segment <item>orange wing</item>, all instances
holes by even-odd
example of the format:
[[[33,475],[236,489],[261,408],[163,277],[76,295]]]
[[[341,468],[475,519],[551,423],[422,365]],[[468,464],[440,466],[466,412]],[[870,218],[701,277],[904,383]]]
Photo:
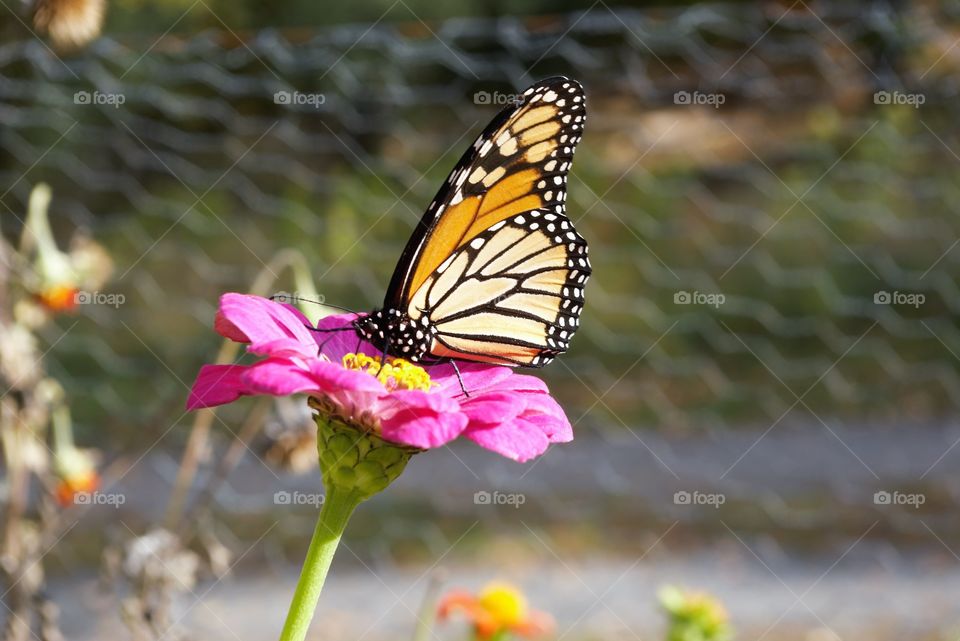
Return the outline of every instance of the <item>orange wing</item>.
[[[406,309],[414,295],[424,284],[456,251],[499,222],[525,212],[541,210],[564,214],[567,177],[576,145],[581,139],[585,118],[585,95],[579,83],[564,77],[554,77],[536,83],[525,91],[519,104],[508,108],[499,114],[462,158],[431,205],[406,248],[389,287],[384,307]]]

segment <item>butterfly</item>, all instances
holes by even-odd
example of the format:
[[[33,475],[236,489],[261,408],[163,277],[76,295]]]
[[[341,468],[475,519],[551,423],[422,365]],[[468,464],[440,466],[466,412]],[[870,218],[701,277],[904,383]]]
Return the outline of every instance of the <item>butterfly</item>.
[[[565,212],[567,176],[585,124],[585,94],[579,82],[560,76],[542,80],[529,87],[516,102],[499,113],[461,158],[416,227],[401,256],[387,290],[382,308],[354,320],[353,327],[359,335],[388,355],[424,363],[455,359],[513,366],[542,367],[567,349],[577,328],[584,301],[584,286],[591,272],[586,243]]]

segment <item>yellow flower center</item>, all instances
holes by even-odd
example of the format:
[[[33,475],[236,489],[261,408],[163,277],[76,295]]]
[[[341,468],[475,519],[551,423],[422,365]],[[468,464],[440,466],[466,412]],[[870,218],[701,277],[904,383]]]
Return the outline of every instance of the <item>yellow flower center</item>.
[[[366,372],[374,376],[390,391],[399,390],[412,390],[417,389],[427,391],[435,385],[426,371],[420,366],[401,358],[387,357],[385,363],[378,357],[373,357],[360,353],[348,353],[342,358],[344,367],[354,370]]]
[[[516,588],[508,584],[500,583],[491,583],[483,589],[479,596],[479,604],[501,628],[517,625],[523,622],[527,616],[527,602],[522,593]]]

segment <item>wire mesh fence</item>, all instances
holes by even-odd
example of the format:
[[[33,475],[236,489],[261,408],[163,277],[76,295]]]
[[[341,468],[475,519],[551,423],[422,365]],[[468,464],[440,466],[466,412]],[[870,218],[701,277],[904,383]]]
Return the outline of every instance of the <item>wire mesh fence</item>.
[[[570,178],[568,212],[591,245],[593,268],[583,323],[570,353],[542,372],[585,441],[574,454],[560,449],[509,485],[536,498],[522,513],[489,512],[475,533],[507,523],[603,522],[605,544],[641,552],[651,541],[636,535],[638,522],[659,536],[675,518],[708,532],[798,532],[787,544],[803,548],[813,536],[846,542],[871,534],[930,544],[956,532],[953,439],[921,438],[926,429],[952,425],[960,402],[960,331],[957,326],[960,222],[954,202],[960,158],[956,98],[960,64],[960,18],[950,5],[747,3],[636,10],[611,8],[601,0],[585,11],[537,18],[457,19],[427,24],[397,4],[390,21],[320,30],[211,31],[187,38],[159,33],[145,43],[103,38],[81,56],[58,56],[35,38],[11,39],[0,46],[0,228],[11,237],[19,232],[31,187],[42,179],[54,188],[51,216],[59,234],[83,227],[109,249],[117,269],[105,292],[92,292],[79,314],[48,331],[50,369],[70,392],[80,438],[122,453],[182,438],[191,418],[182,411],[188,384],[217,348],[210,328],[219,293],[248,289],[257,275],[277,273],[276,292],[297,287],[275,258],[286,247],[302,251],[324,300],[363,311],[378,306],[402,245],[457,158],[499,107],[535,79],[559,73],[580,79],[588,90],[588,125]],[[411,531],[429,559],[460,543],[479,507],[456,492],[430,499],[444,518],[424,519],[414,497],[442,480],[465,476],[457,491],[490,491],[505,472],[478,454],[462,453],[409,473],[390,532],[360,515],[353,534],[363,559],[387,563],[409,554]],[[264,527],[244,521],[279,485],[267,467],[254,461],[216,494],[239,539],[260,540]],[[845,484],[884,488],[889,471],[920,485],[937,478],[921,520],[897,514],[877,526],[875,506]],[[724,516],[677,511],[663,488],[671,493],[728,480]],[[819,465],[837,471],[830,495],[785,499],[790,485]],[[126,479],[135,492],[173,483],[175,464],[152,459],[150,470]],[[779,429],[788,424],[828,431],[829,456]],[[284,546],[280,533],[308,533],[313,513],[289,517],[264,546]],[[268,430],[301,419],[298,409],[272,407]],[[284,480],[283,491],[309,490],[312,480]],[[245,408],[231,408],[223,425],[240,425]],[[730,474],[747,455],[762,463]],[[583,543],[568,531],[567,546]]]
[[[313,34],[208,32],[192,38],[160,37],[148,49],[103,39],[83,58],[59,58],[37,40],[7,42],[0,50],[3,131],[1,140],[6,230],[14,234],[31,185],[42,178],[53,185],[55,218],[88,228],[114,252],[124,306],[90,309],[53,354],[79,401],[83,424],[124,426],[147,415],[175,418],[184,389],[175,379],[162,380],[145,407],[138,393],[168,363],[185,382],[212,345],[198,327],[209,324],[218,293],[243,288],[281,246],[306,251],[325,300],[365,310],[377,306],[402,243],[454,160],[504,99],[534,78],[561,72],[585,81],[592,115],[570,187],[570,209],[597,256],[586,321],[570,356],[546,374],[585,414],[582,427],[727,428],[774,422],[803,395],[803,406],[836,420],[923,420],[950,413],[958,401],[955,211],[954,55],[950,12],[927,5],[898,10],[878,2],[868,8],[714,4],[674,10],[613,10],[600,3],[585,12],[542,19],[454,20],[432,26],[410,19],[391,25],[344,27]]]

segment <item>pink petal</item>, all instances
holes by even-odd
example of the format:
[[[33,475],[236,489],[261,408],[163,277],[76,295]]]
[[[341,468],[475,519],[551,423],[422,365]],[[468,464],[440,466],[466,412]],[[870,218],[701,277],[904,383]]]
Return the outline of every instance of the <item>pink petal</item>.
[[[463,385],[467,392],[472,395],[493,388],[498,384],[507,382],[516,377],[511,368],[495,365],[462,361],[457,361]],[[432,378],[444,392],[453,395],[458,395],[462,394],[461,384],[452,365],[447,363],[425,367]],[[505,384],[510,387],[509,383]]]
[[[395,392],[380,400],[377,415],[381,418],[382,435],[386,440],[422,448],[430,448],[439,446],[453,440],[462,433],[468,422],[467,416],[459,410],[459,406],[453,399],[434,392],[426,392],[419,390]]]
[[[278,396],[283,396],[300,393],[320,393],[320,387],[311,373],[296,363],[287,358],[274,358],[262,361],[248,368],[242,379],[250,393],[267,394]]]
[[[557,417],[547,414],[539,413],[537,414],[523,414],[520,418],[538,427],[544,434],[550,442],[557,443],[571,442],[574,438],[573,430],[566,416]]]
[[[523,395],[526,402],[526,408],[521,415],[522,418],[540,427],[551,442],[568,442],[573,440],[574,436],[572,427],[564,411],[554,398],[548,394],[532,393],[527,393]]]
[[[228,293],[221,297],[220,306],[215,323],[216,330],[224,336],[240,342],[250,342],[250,351],[267,355],[265,348],[279,339],[286,341],[284,345],[291,346],[300,345],[299,352],[306,356],[315,356],[317,351],[317,343],[308,326],[312,326],[308,319],[293,307],[277,303],[260,297],[233,293]]]
[[[248,368],[242,365],[213,365],[209,364],[202,367],[191,389],[186,406],[187,410],[217,406],[235,401],[244,394],[245,386],[241,378]]]
[[[547,448],[550,442],[543,430],[537,425],[520,417],[510,422],[500,423],[495,426],[481,429],[473,429],[469,428],[464,432],[465,436],[485,448],[519,462],[526,462],[542,454]]]
[[[461,402],[463,410],[473,424],[484,424],[491,425],[499,422],[511,420],[520,414],[526,407],[526,403],[521,394],[506,392],[489,392],[473,396]]]

